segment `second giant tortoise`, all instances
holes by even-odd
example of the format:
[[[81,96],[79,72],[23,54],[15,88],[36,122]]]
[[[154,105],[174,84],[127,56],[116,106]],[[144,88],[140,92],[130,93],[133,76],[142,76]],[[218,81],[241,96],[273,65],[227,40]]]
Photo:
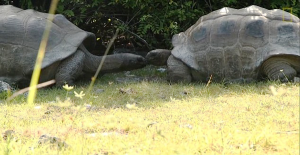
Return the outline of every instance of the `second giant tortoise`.
[[[47,24],[51,25],[50,35],[48,40],[44,59],[42,63],[40,82],[44,82],[52,79],[56,79],[56,85],[62,85],[65,83],[72,84],[80,76],[84,74],[94,74],[103,58],[104,57],[92,55],[88,50],[92,50],[95,44],[95,35],[89,32],[84,31],[80,29],[67,20],[63,15],[50,15],[55,19],[51,22],[49,19],[49,14],[39,12],[32,10],[23,10],[10,5],[4,5],[0,7],[0,80],[8,83],[9,84],[16,84],[22,87],[28,86],[29,84],[34,67],[36,58],[45,28]],[[143,68],[146,64],[146,60],[141,56],[130,54],[107,55],[101,71],[101,72],[106,73]]]
[[[253,81],[262,78],[267,77],[272,80],[290,81],[300,73],[299,18],[287,12],[277,9],[269,10],[253,5],[248,7],[240,9],[235,9],[226,7],[201,17],[196,23],[184,32],[174,35],[172,39],[172,43],[174,47],[166,58],[166,50],[156,50],[149,52],[146,58],[149,62],[155,65],[160,60],[163,65],[167,60],[168,72],[168,80],[175,82],[184,81],[189,82],[193,80],[207,82],[211,76],[213,81],[229,81],[233,82],[248,81]]]

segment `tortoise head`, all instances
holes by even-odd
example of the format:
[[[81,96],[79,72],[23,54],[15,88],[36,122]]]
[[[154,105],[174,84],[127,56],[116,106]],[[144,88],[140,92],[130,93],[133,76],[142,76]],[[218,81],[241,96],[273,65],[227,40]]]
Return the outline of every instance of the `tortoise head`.
[[[186,42],[186,38],[187,38],[184,32],[181,32],[181,33],[173,35],[172,40],[172,44],[174,47],[182,44],[185,42]]]
[[[121,66],[122,69],[125,70],[130,70],[139,69],[145,67],[147,64],[147,62],[145,58],[139,55],[137,55],[129,53],[125,53],[121,54],[117,54],[115,55],[120,55],[122,58],[123,62]]]

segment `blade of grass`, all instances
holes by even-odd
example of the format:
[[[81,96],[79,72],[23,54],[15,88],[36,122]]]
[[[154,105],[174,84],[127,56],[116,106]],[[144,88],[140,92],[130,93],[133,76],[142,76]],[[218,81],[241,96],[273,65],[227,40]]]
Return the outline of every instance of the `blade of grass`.
[[[54,14],[57,6],[58,0],[52,0],[49,12],[48,18],[50,22],[47,22],[44,33],[43,34],[41,43],[39,49],[35,65],[31,80],[29,90],[27,101],[28,104],[33,104],[36,96],[37,90],[37,85],[39,80],[41,69],[43,59],[45,54],[45,50],[47,45],[49,35],[52,24],[51,22],[52,22],[54,18]]]
[[[87,93],[88,95],[91,90],[94,84],[96,79],[99,74],[104,62],[109,50],[114,42],[114,41],[116,38],[119,32],[119,29],[117,29],[116,32],[113,37],[110,41],[108,46],[99,65],[95,74],[92,78],[90,85],[88,89],[88,93]]]

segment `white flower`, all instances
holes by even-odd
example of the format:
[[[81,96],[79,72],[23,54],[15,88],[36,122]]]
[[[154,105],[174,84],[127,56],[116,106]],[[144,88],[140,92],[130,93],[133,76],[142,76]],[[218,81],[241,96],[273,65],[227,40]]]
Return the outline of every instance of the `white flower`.
[[[79,94],[75,91],[74,90],[75,96],[76,97],[81,98],[82,100],[83,96],[84,96],[86,95],[82,93],[84,92],[82,90]]]

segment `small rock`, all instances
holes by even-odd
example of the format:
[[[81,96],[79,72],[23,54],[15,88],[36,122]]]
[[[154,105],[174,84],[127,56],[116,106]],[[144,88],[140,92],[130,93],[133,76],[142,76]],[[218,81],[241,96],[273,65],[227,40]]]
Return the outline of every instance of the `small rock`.
[[[8,83],[1,81],[0,82],[0,100],[5,99],[6,99],[10,96],[11,96],[13,89]]]
[[[294,83],[300,83],[300,77],[294,77]]]
[[[11,86],[7,83],[3,81],[0,81],[0,93],[4,91],[6,91],[11,90],[9,91],[13,90]]]
[[[156,70],[162,73],[164,73],[166,70],[166,68],[159,68]]]

